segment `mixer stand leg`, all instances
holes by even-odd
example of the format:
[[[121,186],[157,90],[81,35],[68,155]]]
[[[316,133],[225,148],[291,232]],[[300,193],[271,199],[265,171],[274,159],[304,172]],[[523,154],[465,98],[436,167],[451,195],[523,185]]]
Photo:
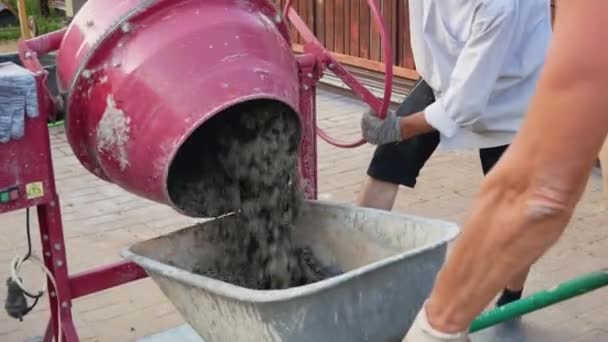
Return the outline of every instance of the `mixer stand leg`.
[[[53,339],[53,330],[51,322],[53,321],[49,320],[46,327],[44,336],[43,341],[45,342],[52,341]]]
[[[77,342],[78,338],[75,327],[73,322],[71,309],[72,301],[66,256],[66,251],[61,218],[59,198],[55,195],[53,199],[47,204],[37,206],[37,210],[45,265],[53,275],[57,289],[50,280],[48,289],[51,311],[51,317],[47,326],[44,338],[44,342],[58,341],[58,325],[61,325],[62,339],[63,342]]]
[[[304,181],[304,189],[307,199],[317,199],[318,193],[317,155],[316,104],[316,84],[321,75],[318,67],[316,57],[305,54],[298,57],[298,64],[300,71],[300,78],[301,82],[300,93],[300,109],[303,125],[303,134],[301,146],[302,173]]]

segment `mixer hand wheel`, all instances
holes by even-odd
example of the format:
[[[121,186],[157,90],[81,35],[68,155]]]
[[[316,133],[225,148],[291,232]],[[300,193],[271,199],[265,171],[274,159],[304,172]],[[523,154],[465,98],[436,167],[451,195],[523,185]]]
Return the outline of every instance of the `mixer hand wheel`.
[[[292,7],[293,0],[287,0],[284,11],[284,17],[288,18],[309,46],[313,46],[315,50],[321,54],[324,63],[365,102],[374,110],[381,119],[385,117],[390,103],[392,91],[392,78],[393,74],[392,61],[392,50],[384,21],[379,9],[378,1],[373,0],[367,0],[370,9],[375,22],[379,30],[383,47],[383,51],[385,67],[385,80],[384,95],[382,101],[374,95],[341,65],[337,62],[330,52],[323,46],[306,24]],[[319,127],[317,127],[318,134],[322,139],[330,144],[339,147],[348,148],[359,147],[367,142],[363,139],[350,143],[340,142],[332,138],[328,135]]]

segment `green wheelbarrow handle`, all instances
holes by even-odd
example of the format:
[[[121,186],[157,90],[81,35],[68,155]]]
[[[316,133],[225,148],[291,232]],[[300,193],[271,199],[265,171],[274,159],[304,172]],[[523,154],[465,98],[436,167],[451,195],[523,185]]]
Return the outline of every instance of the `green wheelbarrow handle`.
[[[58,120],[58,121],[47,123],[48,127],[54,127],[59,126],[64,124],[64,120]]]
[[[541,309],[554,304],[595,290],[608,285],[608,270],[603,270],[575,278],[560,284],[550,289],[544,290],[498,308],[483,313],[474,320],[470,328],[470,332],[473,333],[504,322]]]

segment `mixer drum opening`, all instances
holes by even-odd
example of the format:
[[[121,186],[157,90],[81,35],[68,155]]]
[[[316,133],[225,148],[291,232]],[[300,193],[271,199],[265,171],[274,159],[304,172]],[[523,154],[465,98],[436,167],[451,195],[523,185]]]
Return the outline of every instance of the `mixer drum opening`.
[[[240,208],[241,191],[253,191],[251,184],[239,183],[239,175],[245,172],[254,173],[262,183],[264,178],[281,177],[285,178],[292,177],[281,172],[274,175],[277,163],[290,170],[292,162],[294,168],[298,168],[297,161],[298,148],[301,137],[301,124],[298,114],[290,107],[278,101],[257,99],[237,104],[215,115],[200,126],[187,138],[175,155],[168,172],[167,189],[169,197],[174,207],[185,215],[196,217],[215,217],[234,212]],[[286,179],[286,181],[298,181],[298,179]]]

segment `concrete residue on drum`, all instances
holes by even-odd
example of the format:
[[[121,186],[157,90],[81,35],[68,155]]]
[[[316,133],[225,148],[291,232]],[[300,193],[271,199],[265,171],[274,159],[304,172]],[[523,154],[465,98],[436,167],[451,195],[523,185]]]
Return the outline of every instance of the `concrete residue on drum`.
[[[121,109],[118,109],[112,95],[107,96],[107,106],[104,112],[97,128],[97,147],[99,151],[103,151],[109,154],[118,161],[121,170],[125,170],[129,163],[128,157],[126,149],[126,144],[129,140],[130,126],[130,120]]]

